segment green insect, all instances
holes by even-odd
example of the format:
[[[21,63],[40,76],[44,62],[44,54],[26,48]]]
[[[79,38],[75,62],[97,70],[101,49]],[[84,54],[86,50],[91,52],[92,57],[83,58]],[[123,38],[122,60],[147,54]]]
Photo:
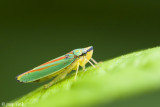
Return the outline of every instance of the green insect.
[[[33,82],[41,82],[52,78],[55,77],[51,82],[45,85],[45,88],[47,88],[49,87],[56,82],[61,79],[65,78],[65,76],[73,70],[76,70],[75,79],[76,79],[79,68],[80,65],[83,69],[85,72],[85,66],[88,62],[94,67],[95,67],[93,63],[89,60],[91,59],[96,65],[98,63],[92,58],[93,50],[93,46],[90,46],[85,48],[76,49],[64,55],[52,60],[45,63],[32,69],[17,76],[16,79],[20,82],[26,83]]]

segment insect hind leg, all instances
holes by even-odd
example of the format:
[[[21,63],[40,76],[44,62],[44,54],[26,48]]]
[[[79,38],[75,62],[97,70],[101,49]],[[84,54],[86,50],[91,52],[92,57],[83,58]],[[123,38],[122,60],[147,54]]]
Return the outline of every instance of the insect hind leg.
[[[55,78],[49,83],[44,86],[45,88],[49,88],[51,86],[55,83],[62,79],[64,79],[67,74],[70,73],[77,64],[78,63],[72,63],[72,64],[63,70],[63,72],[62,72],[58,75],[57,76],[56,78]],[[75,62],[76,62],[76,61],[75,60]]]
[[[49,83],[44,85],[44,88],[48,88],[60,80],[64,79],[68,73],[72,71],[70,68],[69,70],[67,70],[63,72],[60,74],[50,82]],[[77,68],[77,69],[75,77],[75,81],[76,79],[79,68],[79,62]]]
[[[66,73],[64,72],[63,72],[55,78],[50,82],[49,83],[44,85],[44,88],[48,88],[60,80],[64,78],[65,78],[66,74],[67,76],[67,71]]]

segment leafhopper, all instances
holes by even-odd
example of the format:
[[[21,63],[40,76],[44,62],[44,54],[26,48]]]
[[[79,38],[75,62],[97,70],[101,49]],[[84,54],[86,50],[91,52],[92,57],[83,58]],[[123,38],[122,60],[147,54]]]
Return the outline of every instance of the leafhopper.
[[[79,68],[80,65],[83,69],[85,72],[85,66],[88,62],[94,67],[96,66],[93,64],[97,64],[97,62],[92,58],[93,50],[93,46],[89,46],[89,47],[77,49],[75,49],[72,51],[66,54],[54,59],[49,61],[34,68],[33,69],[23,73],[17,76],[16,79],[20,82],[26,83],[35,82],[41,82],[52,78],[55,77],[52,81],[45,85],[45,88],[47,88],[51,86],[53,84],[59,80],[63,79],[69,73],[73,70],[76,70],[75,76],[75,80],[76,79]],[[92,62],[90,61],[91,59],[92,61]]]

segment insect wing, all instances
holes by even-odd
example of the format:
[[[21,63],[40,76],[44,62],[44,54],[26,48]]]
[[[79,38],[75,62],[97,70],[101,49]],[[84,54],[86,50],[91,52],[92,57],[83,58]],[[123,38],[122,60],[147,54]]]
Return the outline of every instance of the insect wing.
[[[21,82],[32,82],[45,77],[57,72],[71,64],[75,59],[73,54],[67,54],[65,55],[64,55],[55,59],[54,59],[39,66],[33,69],[22,74],[18,76],[17,75],[17,80]]]

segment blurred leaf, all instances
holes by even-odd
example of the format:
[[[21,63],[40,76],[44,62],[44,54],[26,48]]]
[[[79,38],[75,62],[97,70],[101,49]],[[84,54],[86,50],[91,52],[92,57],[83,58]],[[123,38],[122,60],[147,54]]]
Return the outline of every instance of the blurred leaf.
[[[131,97],[137,95],[146,94],[144,93],[154,91],[160,89],[160,47],[155,47],[157,48],[154,48],[142,51],[136,52],[126,55],[107,61],[101,62],[97,65],[96,69],[92,67],[88,67],[86,72],[80,71],[79,73],[76,81],[74,81],[74,75],[70,75],[65,79],[59,82],[51,87],[47,89],[45,89],[42,87],[34,91],[14,102],[15,105],[22,102],[24,103],[24,107],[53,107],[62,106],[67,107],[90,106],[101,104],[105,103],[106,104],[116,101],[119,99],[123,99]]]

